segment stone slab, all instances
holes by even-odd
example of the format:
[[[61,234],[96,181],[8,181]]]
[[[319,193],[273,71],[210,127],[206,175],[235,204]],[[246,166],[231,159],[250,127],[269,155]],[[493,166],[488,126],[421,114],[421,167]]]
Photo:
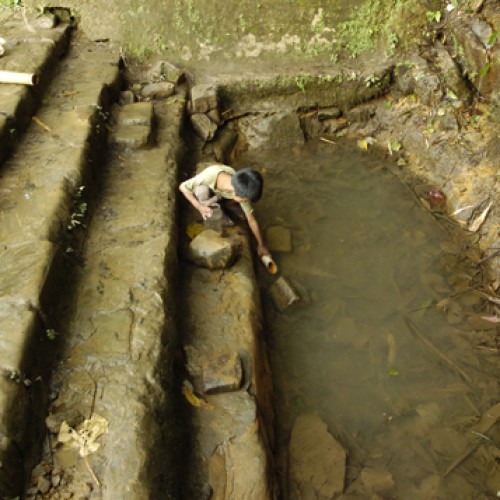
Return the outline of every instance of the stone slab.
[[[0,370],[12,374],[20,374],[25,373],[30,370],[32,357],[35,353],[36,345],[36,341],[37,311],[31,310],[25,307],[9,304],[0,304],[0,351],[2,354],[0,361]],[[2,408],[6,408],[0,405],[0,414],[4,414]]]
[[[65,236],[72,209],[72,197],[86,175],[90,136],[105,132],[104,125],[106,117],[104,107],[117,86],[120,74],[118,52],[102,55],[107,49],[95,44],[78,43],[72,47],[71,57],[61,63],[59,72],[52,84],[50,96],[42,105],[18,145],[17,154],[6,161],[2,168],[0,187],[2,194],[2,220],[0,226],[0,269],[0,367],[6,373],[19,374],[19,383],[7,386],[17,388],[17,393],[2,399],[0,410],[0,420],[7,430],[16,428],[15,443],[25,458],[25,467],[29,467],[43,419],[37,421],[43,406],[42,385],[26,387],[22,378],[42,362],[39,333],[43,333],[40,319],[44,314],[40,308],[41,298],[53,303],[45,293],[59,247]],[[29,90],[2,86],[0,101],[6,110],[10,127],[21,116],[30,123],[34,94]],[[40,68],[42,84],[34,90],[38,99],[49,81],[49,76],[55,67],[52,55],[62,47],[56,42],[30,48],[28,42],[19,52],[16,45],[16,58],[33,56],[33,67]],[[11,467],[7,454],[0,457],[0,494],[14,497],[20,494],[18,478],[2,477],[3,471]],[[82,53],[90,65],[95,57],[93,70],[89,71],[82,62]],[[29,404],[23,411],[12,410],[14,403]],[[15,63],[11,59],[9,68],[20,63],[21,59]],[[62,40],[67,34],[63,29],[59,34]],[[25,472],[20,468],[21,483]],[[50,38],[45,29],[44,36]]]
[[[128,125],[118,124],[115,128],[113,135],[113,142],[120,145],[133,149],[137,149],[147,145],[151,136],[151,129],[149,126],[139,125]]]
[[[34,307],[38,306],[41,293],[48,275],[57,249],[55,245],[47,241],[31,242],[22,245],[4,248],[0,252],[0,267],[3,271],[0,275],[0,303],[30,304]]]
[[[124,105],[120,108],[117,118],[118,123],[124,125],[142,125],[150,127],[153,117],[153,106],[151,102],[137,102]]]
[[[217,108],[217,90],[215,86],[211,84],[200,84],[194,85],[191,89],[191,95],[192,111],[195,113],[205,113],[212,109]]]

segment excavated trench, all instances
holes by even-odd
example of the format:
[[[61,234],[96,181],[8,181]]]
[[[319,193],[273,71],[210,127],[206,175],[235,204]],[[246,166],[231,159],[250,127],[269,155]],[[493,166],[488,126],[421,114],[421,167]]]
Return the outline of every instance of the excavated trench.
[[[495,248],[492,235],[499,208],[488,206],[497,191],[487,182],[493,178],[494,131],[463,126],[458,137],[451,115],[460,112],[447,103],[437,110],[406,97],[392,80],[393,63],[367,67],[350,80],[338,81],[343,69],[334,67],[329,78],[319,78],[307,94],[293,85],[282,88],[273,76],[251,88],[227,74],[218,81],[210,74],[201,85],[184,79],[183,71],[167,63],[151,68],[123,68],[117,46],[87,41],[76,32],[52,79],[46,76],[44,96],[7,88],[0,136],[13,151],[1,166],[2,249],[1,308],[0,493],[5,498],[286,498],[410,494],[423,499],[479,486],[473,478],[480,469],[482,494],[498,491],[498,356]],[[178,184],[206,161],[255,166],[267,179],[265,198],[257,212],[283,277],[298,276],[294,283],[302,307],[287,309],[272,301],[273,278],[254,257],[254,244],[245,226],[237,225],[214,237],[227,259],[224,265],[206,258],[200,223],[183,199],[179,211]],[[437,229],[415,229],[410,215],[401,235],[386,196],[391,189],[376,183],[390,171],[413,187],[397,205],[424,219],[431,215],[447,228],[451,210],[463,217],[472,239],[450,241]],[[412,242],[411,251],[397,250],[406,258],[385,273],[381,258],[365,271],[350,268],[370,259],[357,251],[364,246],[374,256],[399,238]],[[17,44],[0,62],[29,61],[35,71],[44,71],[50,52],[30,53]],[[408,267],[416,266],[430,289],[413,293]],[[330,213],[322,207],[340,190],[349,196]],[[445,207],[428,195],[435,183],[449,195]],[[14,15],[7,24],[18,39],[26,28]],[[388,297],[371,286],[390,273]],[[460,169],[445,170],[444,164],[457,156],[468,158]],[[464,208],[463,188],[477,195],[474,209]],[[419,316],[404,325],[394,319],[399,310]],[[364,214],[359,231],[349,227],[350,214]],[[20,116],[19,141],[6,131]],[[404,397],[416,387],[406,385],[414,377],[423,396]],[[443,254],[462,261],[463,269],[441,260]],[[57,36],[70,41],[68,28],[58,27]],[[365,80],[374,74],[381,87],[371,88]],[[410,476],[413,460],[427,464]],[[363,227],[382,222],[370,237]],[[414,362],[415,351],[425,359],[425,368]],[[445,341],[426,335],[436,328]],[[437,167],[433,174],[421,166],[430,162]],[[344,265],[338,252],[355,259]],[[421,66],[411,74],[421,82]],[[380,310],[389,323],[377,323]],[[431,259],[416,265],[419,254]],[[455,398],[469,407],[456,409]],[[33,121],[23,130],[27,112]],[[434,122],[441,136],[432,138]],[[370,400],[363,390],[380,395]],[[203,251],[194,252],[197,239]]]

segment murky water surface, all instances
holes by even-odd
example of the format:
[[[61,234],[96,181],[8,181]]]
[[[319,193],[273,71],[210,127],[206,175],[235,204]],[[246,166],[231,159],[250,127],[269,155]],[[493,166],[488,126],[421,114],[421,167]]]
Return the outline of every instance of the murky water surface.
[[[324,419],[330,431],[348,451],[347,491],[365,494],[372,492],[402,498],[477,498],[477,493],[492,491],[498,478],[498,466],[490,468],[486,450],[482,460],[472,453],[463,464],[448,470],[478,437],[471,433],[471,424],[498,400],[496,369],[484,360],[484,354],[471,344],[461,325],[464,318],[436,305],[452,294],[453,311],[479,311],[483,306],[480,295],[463,292],[472,286],[478,270],[469,261],[455,255],[449,233],[418,203],[413,195],[387,170],[385,161],[355,149],[318,143],[300,150],[247,155],[239,164],[261,169],[265,177],[265,195],[255,208],[264,229],[275,225],[290,228],[293,246],[291,253],[274,253],[282,275],[291,281],[308,303],[280,314],[267,291],[275,278],[259,271],[267,318],[267,333],[274,377],[278,430],[278,456],[286,452],[290,431],[297,415],[314,413]],[[363,484],[360,472],[368,467],[377,471],[383,485]]]

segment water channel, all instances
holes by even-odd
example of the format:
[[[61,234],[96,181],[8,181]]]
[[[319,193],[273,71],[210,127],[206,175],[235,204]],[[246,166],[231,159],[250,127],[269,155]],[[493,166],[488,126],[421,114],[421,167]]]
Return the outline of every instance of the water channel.
[[[429,213],[391,171],[391,164],[384,158],[348,145],[313,142],[300,149],[245,154],[236,167],[250,166],[260,170],[266,179],[263,199],[256,205],[256,214],[265,230],[274,225],[289,229],[292,239],[291,252],[274,252],[282,276],[291,281],[303,299],[303,305],[279,312],[268,291],[275,278],[259,267],[258,277],[262,290],[267,324],[266,333],[274,379],[277,441],[276,454],[282,477],[282,490],[286,490],[284,463],[293,422],[299,415],[313,414],[322,418],[331,433],[348,452],[345,492],[362,495],[370,492],[396,498],[474,498],[499,478],[489,477],[488,462],[496,460],[486,447],[480,456],[471,453],[461,464],[453,464],[468,448],[473,438],[469,427],[496,402],[498,368],[478,345],[481,329],[472,327],[486,304],[477,289],[478,267],[460,252],[447,223]],[[363,471],[375,470],[378,484],[363,483]]]

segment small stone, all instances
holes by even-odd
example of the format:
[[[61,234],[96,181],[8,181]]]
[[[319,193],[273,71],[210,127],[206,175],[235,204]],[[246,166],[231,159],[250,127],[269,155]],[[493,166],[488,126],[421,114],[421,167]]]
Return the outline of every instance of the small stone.
[[[270,251],[290,253],[292,250],[291,233],[289,229],[281,226],[272,226],[267,229],[266,236],[266,240],[267,246]]]
[[[44,494],[48,492],[51,486],[51,482],[44,476],[39,476],[37,480],[37,488],[40,493]]]
[[[164,99],[171,96],[175,93],[175,87],[173,83],[169,82],[161,82],[157,83],[152,83],[145,86],[142,91],[142,97],[150,99]]]
[[[318,120],[321,121],[339,118],[341,114],[341,110],[338,108],[334,107],[332,108],[328,108],[320,109],[318,112]]]
[[[58,487],[61,481],[61,479],[60,475],[53,475],[51,479],[52,486],[54,487]]]
[[[130,104],[135,102],[135,95],[133,91],[129,90],[125,91],[120,92],[120,95],[119,102],[121,105]]]
[[[204,114],[196,113],[191,116],[191,121],[194,129],[199,137],[206,141],[210,140],[214,137],[217,130],[217,126],[208,116]]]
[[[476,13],[480,11],[483,6],[484,2],[484,0],[472,0],[471,5],[472,10]]]
[[[38,492],[38,488],[35,486],[33,487],[31,487],[26,490],[26,498],[33,497],[35,497]]]
[[[32,472],[32,476],[34,477],[38,477],[44,475],[44,469],[43,464],[37,464],[34,468]]]
[[[359,122],[363,123],[368,121],[375,113],[375,106],[371,104],[363,104],[350,109],[347,113],[347,119],[351,122]]]

